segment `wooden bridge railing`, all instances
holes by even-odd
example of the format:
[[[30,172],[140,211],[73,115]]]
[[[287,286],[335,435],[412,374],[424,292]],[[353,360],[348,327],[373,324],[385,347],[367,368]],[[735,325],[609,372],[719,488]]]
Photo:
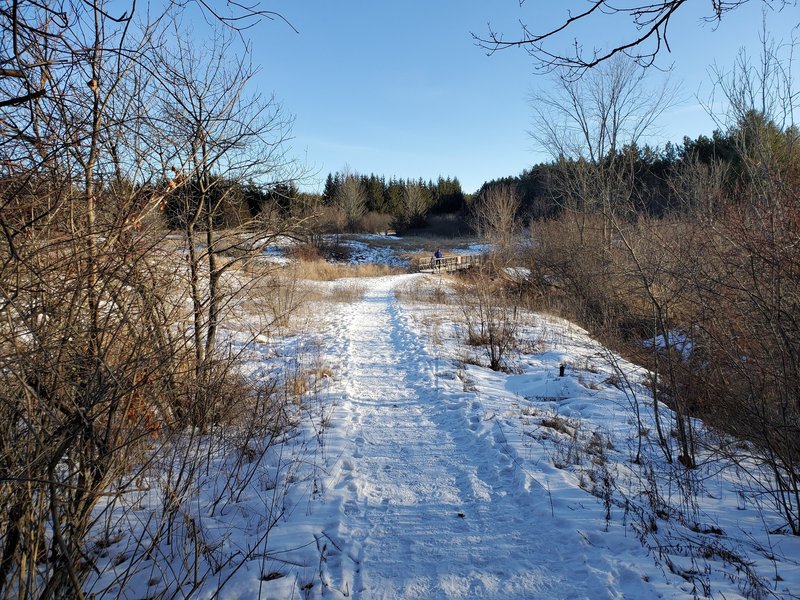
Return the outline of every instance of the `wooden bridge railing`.
[[[439,258],[422,258],[418,260],[417,268],[419,272],[435,273],[450,272],[466,269],[479,265],[483,262],[483,255],[458,255]]]

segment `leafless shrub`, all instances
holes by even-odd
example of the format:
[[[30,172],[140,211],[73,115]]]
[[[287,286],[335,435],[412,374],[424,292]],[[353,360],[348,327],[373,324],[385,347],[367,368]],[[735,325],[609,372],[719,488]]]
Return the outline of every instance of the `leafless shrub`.
[[[358,230],[370,233],[384,233],[392,229],[392,223],[393,217],[389,214],[370,211],[365,214],[359,221]]]
[[[95,254],[91,272],[104,291],[93,307],[87,287],[87,257],[69,240],[54,242],[41,237],[17,248],[32,260],[14,265],[14,293],[3,297],[0,351],[3,384],[0,396],[0,419],[8,425],[2,431],[2,468],[6,482],[0,495],[5,513],[14,517],[2,525],[4,542],[0,587],[54,592],[76,591],[90,566],[80,559],[83,541],[92,524],[91,510],[112,481],[125,475],[132,464],[146,454],[149,443],[174,427],[181,399],[167,390],[182,377],[181,348],[171,341],[165,327],[181,314],[164,294],[163,282],[170,281],[169,274],[151,266],[143,249]],[[30,570],[44,557],[47,569],[43,578]]]
[[[456,288],[457,300],[464,322],[465,329],[464,336],[467,344],[481,347],[484,351],[490,368],[497,371],[509,369],[509,360],[516,347],[520,316],[515,299],[501,282],[492,278],[488,270],[475,270],[469,279],[461,280]]]
[[[260,328],[255,335],[266,334],[276,329],[287,329],[294,316],[298,314],[307,300],[308,290],[295,278],[285,275],[283,266],[267,265],[261,268],[251,268],[246,271],[242,289],[237,291],[234,300],[236,314],[241,313],[251,319],[260,317]]]
[[[624,290],[618,287],[620,282],[615,277],[614,257],[603,250],[603,220],[586,214],[578,224],[571,218],[539,222],[531,224],[531,236],[540,243],[530,248],[528,263],[533,270],[528,293],[539,294],[537,306],[592,325],[592,329],[610,329],[623,318],[625,313]]]
[[[225,311],[231,271],[255,246],[242,244],[244,232],[217,232],[205,218],[220,217],[223,224],[234,225],[244,216],[240,205],[224,212],[208,192],[219,172],[237,170],[210,149],[245,147],[243,136],[229,135],[234,121],[249,133],[265,131],[228,113],[180,130],[187,122],[183,91],[193,85],[194,98],[219,100],[218,106],[242,106],[223,94],[240,92],[195,78],[188,61],[158,61],[153,51],[168,46],[156,40],[160,18],[139,27],[133,11],[99,2],[67,2],[56,11],[45,3],[23,3],[0,16],[4,43],[20,42],[10,61],[18,64],[24,77],[0,77],[3,96],[16,99],[3,107],[3,130],[0,134],[0,281],[0,513],[0,598],[77,598],[121,592],[134,576],[153,587],[153,595],[191,595],[212,572],[255,554],[255,548],[228,554],[193,509],[205,473],[220,476],[214,507],[235,500],[263,465],[264,450],[287,434],[292,418],[268,383],[257,388],[240,376],[236,351],[218,351],[215,342]],[[160,211],[166,200],[187,199],[202,197],[192,231],[186,231],[188,260],[158,228],[165,221]],[[151,486],[146,523],[131,511],[145,503],[140,485]],[[105,554],[123,534],[128,550],[115,557]],[[276,167],[278,143],[257,162]],[[265,536],[280,513],[267,507]],[[216,127],[228,127],[224,142]],[[205,157],[198,163],[200,137]],[[170,47],[188,50],[185,42]]]
[[[475,203],[472,209],[472,226],[481,238],[491,245],[491,251],[492,259],[498,269],[510,265],[516,257],[516,245],[518,241],[518,233],[521,227],[518,217],[520,202],[516,190],[508,186],[498,186],[487,189]]]
[[[292,247],[288,254],[293,259],[301,261],[310,262],[316,261],[324,259],[327,252],[323,245],[309,243],[307,244],[298,244]]]

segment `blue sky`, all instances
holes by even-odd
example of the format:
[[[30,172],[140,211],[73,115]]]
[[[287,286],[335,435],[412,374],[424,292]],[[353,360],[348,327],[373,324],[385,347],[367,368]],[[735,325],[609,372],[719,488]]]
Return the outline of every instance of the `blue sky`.
[[[302,186],[310,190],[318,189],[328,172],[349,168],[360,173],[434,180],[438,175],[458,177],[465,191],[474,192],[485,180],[515,174],[546,158],[526,133],[531,121],[530,94],[548,83],[547,76],[536,74],[533,62],[523,50],[507,50],[489,56],[475,45],[470,33],[486,34],[488,23],[511,36],[518,32],[520,19],[530,25],[556,21],[568,7],[586,6],[583,0],[568,2],[527,1],[521,7],[517,0],[407,0],[399,3],[376,0],[277,0],[269,5],[290,20],[298,34],[279,21],[265,21],[247,32],[253,42],[254,62],[262,67],[256,82],[263,93],[273,93],[295,117],[292,151],[315,174]],[[672,53],[659,58],[661,67],[673,66],[673,79],[681,81],[685,101],[665,115],[658,143],[711,132],[715,126],[697,101],[708,101],[711,91],[709,68],[713,63],[725,68],[731,66],[739,48],[744,45],[756,53],[762,18],[762,2],[755,0],[727,15],[717,27],[700,20],[712,2],[696,2],[674,20],[671,38]],[[781,13],[768,15],[768,26],[774,36],[788,39],[790,25],[798,21],[797,10],[789,7]],[[584,43],[600,43],[619,34],[611,21],[604,27],[585,28],[581,33]]]

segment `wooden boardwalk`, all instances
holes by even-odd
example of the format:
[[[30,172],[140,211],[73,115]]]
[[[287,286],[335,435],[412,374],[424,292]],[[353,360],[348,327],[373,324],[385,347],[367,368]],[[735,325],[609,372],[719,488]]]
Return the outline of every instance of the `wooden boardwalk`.
[[[417,267],[417,271],[425,273],[444,273],[453,272],[470,268],[482,264],[483,260],[483,255],[458,255],[439,258],[423,258],[418,260]]]

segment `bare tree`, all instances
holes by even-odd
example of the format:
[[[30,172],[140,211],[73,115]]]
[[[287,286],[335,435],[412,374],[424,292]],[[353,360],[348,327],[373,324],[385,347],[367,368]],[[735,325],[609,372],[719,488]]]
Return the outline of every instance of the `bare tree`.
[[[367,208],[366,203],[366,195],[358,175],[350,172],[346,171],[341,184],[334,199],[335,205],[341,210],[344,215],[347,227],[351,230],[355,228],[359,221],[366,213]]]
[[[5,62],[0,73],[0,332],[0,560],[0,598],[84,598],[86,578],[94,571],[97,557],[87,552],[89,534],[97,524],[99,499],[106,496],[109,508],[126,493],[139,473],[133,467],[149,462],[156,438],[178,430],[174,408],[184,406],[196,383],[185,367],[192,362],[180,326],[184,316],[178,274],[171,266],[172,250],[157,227],[163,199],[183,187],[184,179],[162,168],[181,153],[157,143],[149,118],[156,79],[151,55],[158,18],[139,27],[133,18],[135,4],[88,1],[45,3],[20,0],[0,9],[0,28]],[[218,377],[207,393],[225,395]]]
[[[256,252],[290,227],[289,223],[278,220],[276,212],[264,212],[272,217],[269,222],[252,221],[239,224],[235,229],[223,231],[219,228],[228,207],[241,201],[235,194],[247,180],[271,178],[283,181],[292,163],[285,158],[285,144],[291,122],[275,99],[248,95],[246,90],[255,73],[246,53],[235,59],[234,38],[223,35],[213,38],[206,52],[196,51],[191,41],[177,35],[173,50],[160,53],[155,64],[160,84],[156,96],[158,107],[155,125],[161,128],[168,146],[163,152],[182,182],[172,194],[177,198],[178,219],[186,238],[193,316],[195,366],[199,380],[205,377],[208,364],[213,364],[218,329],[227,295],[222,285],[224,274],[252,252]]]
[[[534,99],[534,128],[531,134],[556,159],[552,186],[557,198],[577,231],[581,255],[588,253],[585,265],[572,264],[571,270],[578,273],[590,269],[594,278],[622,282],[630,292],[645,299],[650,308],[652,338],[667,346],[665,354],[670,355],[673,332],[670,318],[671,288],[664,284],[664,263],[669,255],[639,244],[640,238],[632,233],[630,223],[637,213],[635,164],[638,159],[638,144],[652,129],[658,118],[675,100],[674,91],[666,79],[659,86],[649,87],[646,69],[624,56],[615,56],[581,79],[571,79],[569,70],[563,69],[556,73],[554,91],[539,94]],[[680,448],[679,459],[688,467],[694,466],[694,452],[688,407],[679,393],[676,373],[670,360],[662,370],[661,354],[654,351],[652,388],[659,445],[670,462],[674,458],[662,419],[659,406],[663,385],[662,376],[666,372]],[[596,289],[583,291],[588,303],[597,305],[601,296]],[[599,221],[602,225],[598,237],[593,230]],[[599,314],[603,322],[614,316]],[[620,292],[608,290],[609,296]]]
[[[492,252],[497,266],[507,266],[513,255],[521,226],[519,220],[520,201],[515,189],[510,186],[489,187],[473,205],[472,216],[473,226],[479,235],[492,246]]]
[[[275,21],[280,21],[289,26],[293,31],[298,32],[282,14],[275,11],[262,8],[262,3],[258,0],[250,2],[229,2],[223,5],[207,0],[168,0],[171,6],[182,10],[191,5],[195,5],[205,17],[220,24],[233,31],[241,33],[253,28],[264,20]]]
[[[737,152],[737,177],[726,205],[703,223],[703,244],[692,279],[696,317],[696,333],[706,359],[695,367],[696,376],[708,384],[703,389],[704,400],[713,406],[712,418],[720,428],[752,443],[750,453],[725,447],[726,456],[737,462],[757,495],[767,494],[781,511],[792,534],[800,535],[800,429],[800,405],[797,400],[800,387],[800,323],[797,316],[800,305],[800,288],[797,277],[800,212],[796,190],[800,175],[800,148],[793,115],[797,100],[791,81],[793,46],[783,46],[784,56],[765,35],[760,58],[752,62],[743,54],[738,57],[733,69],[723,75],[718,84],[730,106],[728,130]]]
[[[407,227],[419,227],[425,224],[427,214],[430,207],[430,199],[423,186],[416,183],[408,182],[404,187],[402,200],[403,204],[403,218]]]
[[[0,361],[2,368],[2,496],[3,512],[13,518],[2,523],[2,558],[0,562],[0,595],[83,598],[82,582],[90,566],[82,546],[92,523],[92,509],[111,481],[122,473],[142,434],[142,422],[126,421],[126,413],[150,377],[162,381],[160,368],[172,362],[165,354],[159,312],[163,307],[152,284],[163,279],[151,270],[145,258],[150,242],[135,233],[127,217],[146,208],[153,194],[144,186],[115,198],[108,196],[107,184],[123,180],[110,151],[128,127],[136,131],[119,93],[136,56],[148,42],[149,28],[133,30],[128,11],[99,2],[64,2],[58,9],[32,2],[14,2],[2,16],[4,42],[23,77],[3,78],[4,94],[9,100],[2,115],[3,208],[0,223],[4,236],[1,244]],[[102,211],[103,204],[117,203],[113,210]],[[24,81],[26,93],[19,93],[19,81]]]
[[[735,59],[732,66],[726,69],[716,64],[711,70],[715,90],[706,107],[707,112],[713,117],[721,130],[730,129],[737,126],[753,112],[759,113],[781,130],[795,125],[794,117],[798,102],[798,92],[795,88],[793,73],[796,63],[797,40],[793,39],[787,42],[776,40],[769,32],[766,21],[763,21],[760,36],[760,49],[757,56],[751,56],[746,49],[741,49]],[[719,95],[727,108],[723,111],[714,111],[713,107]]]
[[[599,212],[606,215],[603,238],[610,244],[610,223],[607,219],[612,213],[629,210],[633,194],[631,173],[632,155],[645,137],[652,134],[660,116],[676,102],[676,90],[667,77],[654,86],[650,82],[649,73],[630,59],[618,55],[580,79],[574,81],[565,68],[555,72],[553,89],[535,94],[531,100],[534,116],[531,137],[556,160],[556,173],[551,182],[557,201],[570,212],[583,235],[587,213]]]
[[[653,85],[651,74],[631,60],[621,56],[605,62],[579,80],[572,79],[564,68],[554,72],[552,89],[535,93],[530,100],[534,116],[531,137],[555,159],[583,159],[593,164],[597,164],[620,151],[623,146],[639,145],[646,135],[652,135],[656,124],[663,113],[676,103],[676,90],[667,77]]]

